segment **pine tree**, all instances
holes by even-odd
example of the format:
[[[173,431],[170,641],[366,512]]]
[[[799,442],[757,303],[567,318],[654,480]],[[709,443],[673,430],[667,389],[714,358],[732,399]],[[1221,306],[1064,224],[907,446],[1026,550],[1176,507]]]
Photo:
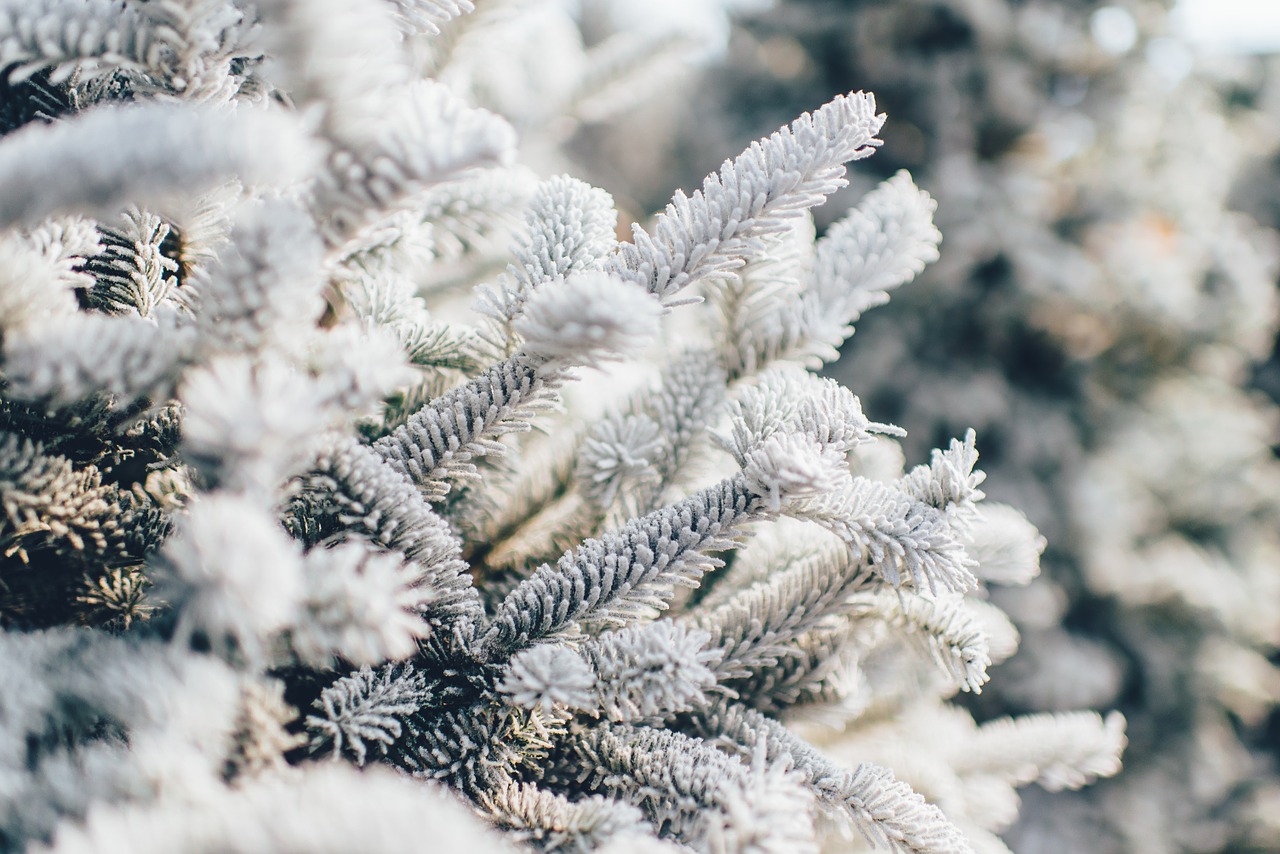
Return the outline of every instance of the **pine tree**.
[[[1117,771],[1125,737],[1120,716],[1054,715],[978,726],[947,698],[986,683],[988,665],[1012,653],[1017,633],[987,598],[989,584],[1024,583],[1037,573],[1041,537],[1016,509],[984,503],[972,430],[904,473],[896,426],[871,421],[853,391],[817,375],[863,315],[938,258],[933,201],[903,172],[883,182],[816,242],[809,211],[846,184],[845,164],[874,154],[884,120],[872,95],[852,90],[753,144],[620,243],[609,194],[564,175],[543,180],[517,165],[514,123],[467,100],[503,84],[468,48],[521,9],[448,0],[133,0],[0,4],[10,132],[0,142],[4,271],[0,276],[0,533],[5,691],[0,724],[4,779],[0,848],[46,851],[398,851],[410,849],[817,851],[828,821],[900,852],[998,851],[1021,784],[1075,787]],[[847,757],[825,756],[782,721],[807,712],[865,741]],[[902,747],[876,762],[875,742]]]

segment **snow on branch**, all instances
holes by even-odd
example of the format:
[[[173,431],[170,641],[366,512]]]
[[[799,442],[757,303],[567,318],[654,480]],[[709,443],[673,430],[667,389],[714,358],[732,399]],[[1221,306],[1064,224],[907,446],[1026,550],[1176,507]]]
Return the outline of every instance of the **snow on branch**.
[[[977,562],[977,573],[984,581],[1012,585],[1027,584],[1040,572],[1040,555],[1047,546],[1047,541],[1021,511],[1008,505],[984,501],[967,530],[967,550]]]
[[[127,210],[116,226],[103,228],[102,256],[93,260],[97,278],[88,290],[87,299],[92,306],[111,313],[132,313],[142,317],[150,317],[178,285],[179,262],[165,255],[162,248],[173,230],[160,216],[136,209]]]
[[[391,4],[359,0],[264,0],[257,5],[263,28],[263,46],[272,59],[268,72],[299,107],[320,113],[325,136],[342,138],[353,133],[360,139],[380,117],[387,93],[400,89],[409,81],[407,58],[393,20]]]
[[[490,112],[468,106],[441,83],[423,79],[383,94],[385,111],[361,125],[361,136],[337,139],[327,157],[326,166],[314,194],[314,204],[327,241],[339,246],[361,228],[402,209],[411,208],[427,188],[447,181],[472,168],[500,166],[512,160],[515,144],[515,133],[505,120]]]
[[[901,171],[865,196],[852,212],[832,226],[817,244],[811,276],[801,309],[816,342],[836,349],[849,334],[849,328],[866,310],[888,301],[888,292],[913,279],[928,264],[937,260],[941,235],[932,220],[937,205],[929,195],[916,187],[907,171]],[[825,335],[819,332],[825,324],[831,331]],[[831,356],[824,350],[824,362]]]
[[[430,595],[423,603],[428,621],[439,631],[452,631],[457,625],[479,621],[482,606],[466,572],[459,541],[411,482],[384,462],[373,450],[354,441],[342,440],[324,446],[301,481],[302,487],[294,501],[292,526],[313,541],[332,538],[337,531],[347,530],[402,554],[413,564],[424,592]]]
[[[316,161],[315,145],[304,133],[296,118],[281,111],[244,107],[235,110],[154,102],[127,106],[99,106],[55,124],[28,126],[0,140],[0,181],[7,189],[0,203],[0,227],[35,223],[50,215],[67,212],[95,215],[111,215],[128,203],[144,207],[159,204],[176,195],[205,191],[232,178],[284,186],[308,176]]]
[[[501,455],[505,448],[494,439],[504,433],[528,430],[533,406],[545,401],[548,384],[531,360],[518,356],[493,366],[468,382],[431,401],[390,434],[376,441],[372,447],[393,468],[418,486],[429,501],[439,501],[451,490],[450,478],[474,475],[473,457],[486,454]]]
[[[159,326],[140,318],[80,314],[52,323],[34,324],[4,340],[5,371],[13,396],[26,399],[48,399],[69,404],[101,391],[114,396],[116,406],[122,408],[138,398],[164,399],[172,393],[182,367],[194,351],[195,330],[176,325],[172,316]]]
[[[197,319],[204,341],[212,350],[257,350],[275,337],[284,325],[304,325],[317,319],[324,307],[320,297],[322,286],[322,247],[310,218],[294,204],[274,200],[238,209],[228,244],[219,248],[215,262],[201,269],[198,280],[199,304]]]
[[[132,72],[137,89],[157,88],[163,92],[190,98],[226,97],[230,88],[230,60],[238,55],[248,30],[243,10],[229,0],[152,0],[146,3],[122,3],[111,0],[8,0],[0,5],[0,67],[13,67],[9,80],[20,81],[41,69],[50,68],[50,82],[60,83],[75,74],[79,83],[117,71]]]
[[[586,645],[585,652],[596,674],[596,688],[602,712],[611,721],[636,721],[698,709],[708,702],[707,693],[713,689],[716,679],[713,669],[723,653],[710,645],[710,634],[667,620],[662,620],[642,626],[631,626],[603,634]]]
[[[758,712],[732,704],[723,704],[701,719],[699,729],[706,737],[764,749],[770,760],[788,762],[814,788],[819,806],[851,821],[872,844],[898,854],[971,854],[972,849],[962,834],[942,813],[885,768],[865,763],[852,770],[837,766],[774,720]]]
[[[431,626],[422,618],[433,600],[433,591],[423,583],[421,570],[396,554],[374,549],[370,545],[351,541],[329,548],[312,549],[304,558],[303,573],[306,592],[302,605],[303,611],[290,632],[290,644],[303,662],[313,667],[327,667],[337,655],[354,665],[371,665],[408,658],[418,650],[418,642],[431,634]]]
[[[834,359],[864,311],[888,301],[888,292],[913,278],[927,264],[937,260],[940,235],[932,221],[934,202],[926,193],[917,189],[906,172],[899,173],[865,196],[861,203],[814,245],[812,224],[803,219],[778,238],[768,242],[766,254],[751,261],[739,278],[712,281],[708,294],[721,315],[723,326],[719,348],[726,367],[734,376],[747,376],[783,359],[815,369]]]
[[[505,780],[482,793],[481,800],[497,825],[513,833],[516,839],[529,842],[547,851],[593,851],[604,848],[615,841],[624,846],[650,835],[642,813],[635,807],[623,801],[597,796],[573,800],[533,784]]]
[[[746,764],[700,740],[677,732],[627,724],[604,724],[587,730],[575,745],[586,770],[608,789],[636,800],[654,823],[705,850],[749,850],[801,854],[817,852],[809,812],[812,797],[782,765],[765,763],[763,753]]]
[[[701,189],[688,196],[679,191],[655,224],[652,235],[637,225],[633,227],[633,243],[622,245],[606,269],[644,286],[668,306],[676,293],[704,277],[733,271],[758,250],[762,238],[784,232],[790,220],[844,185],[844,163],[870,155],[881,142],[875,137],[885,118],[875,112],[874,96],[860,92],[840,97],[750,147],[705,180]]]
[[[363,765],[369,756],[370,747],[376,747],[383,755],[402,733],[403,721],[430,700],[424,676],[410,665],[389,665],[376,671],[367,666],[324,689],[315,704],[319,714],[306,716],[306,725],[312,732],[312,749],[331,746],[336,758],[345,751],[350,752],[358,765]]]
[[[705,553],[728,548],[744,522],[767,515],[762,503],[739,478],[726,480],[676,504],[630,522],[621,529],[587,541],[552,565],[542,565],[499,604],[481,641],[488,657],[501,659],[541,638],[553,636],[586,619],[623,622],[643,609],[662,608],[678,586],[688,586],[719,562]]]
[[[631,284],[601,272],[583,272],[547,282],[534,292],[513,327],[523,340],[521,352],[538,361],[543,372],[579,365],[597,367],[604,361],[621,360],[639,355],[659,331],[660,306],[648,294]]]
[[[649,295],[628,283],[599,272],[583,272],[539,287],[515,327],[525,346],[512,357],[491,367],[479,376],[427,404],[392,433],[374,442],[374,447],[393,467],[411,477],[433,501],[442,498],[450,489],[447,477],[467,476],[475,471],[469,461],[480,454],[503,454],[503,446],[494,440],[503,433],[528,431],[533,409],[547,405],[551,392],[565,379],[564,369],[576,365],[591,365],[636,354],[657,332],[658,305]]]
[[[166,543],[157,563],[162,575],[161,598],[181,605],[175,635],[181,643],[201,642],[230,660],[258,660],[267,655],[272,638],[294,623],[305,596],[302,555],[297,545],[247,498],[223,492],[203,498],[177,524],[174,536]]]
[[[977,582],[971,570],[973,561],[965,552],[963,542],[944,512],[917,500],[894,486],[859,477],[849,477],[835,490],[798,503],[790,512],[794,517],[813,520],[841,538],[858,561],[866,562],[894,588],[909,582],[916,588],[934,591],[940,588],[963,593],[975,588]]]
[[[849,603],[849,609],[861,619],[876,619],[905,630],[907,638],[923,648],[944,673],[960,688],[977,694],[988,680],[987,668],[991,663],[990,644],[983,626],[967,608],[963,597],[928,598],[906,591],[882,590],[855,594]]]
[[[756,671],[766,669],[795,654],[795,641],[810,630],[828,623],[831,617],[850,612],[849,595],[868,580],[870,574],[850,560],[847,552],[837,544],[832,548],[821,549],[771,574],[768,578],[735,593],[713,607],[694,608],[682,620],[710,633],[710,647],[724,652],[715,666],[716,676],[723,681],[745,678]]]
[[[398,27],[405,36],[413,36],[421,34],[436,35],[440,34],[440,26],[459,16],[473,11],[474,6],[471,0],[388,0],[394,8],[394,19]]]
[[[1018,786],[1036,782],[1048,790],[1077,789],[1097,778],[1113,776],[1120,770],[1120,755],[1126,745],[1124,716],[1114,711],[1104,718],[1094,712],[1061,712],[1030,715],[1014,719],[1004,717],[979,726],[976,737],[965,743],[958,770],[973,774],[994,774]]]
[[[476,310],[495,327],[489,335],[495,345],[511,353],[518,345],[518,339],[512,335],[511,325],[522,313],[536,287],[576,272],[598,269],[617,243],[614,233],[617,217],[611,197],[605,192],[562,174],[541,183],[529,203],[525,218],[528,235],[517,250],[515,263],[508,266],[508,278],[495,285],[483,284],[477,295]]]
[[[597,705],[595,693],[595,676],[587,662],[575,650],[565,647],[543,644],[525,650],[512,657],[506,668],[506,674],[496,687],[499,692],[510,696],[515,704],[527,709],[540,709],[544,716],[550,716],[556,707],[586,711],[594,709]]]

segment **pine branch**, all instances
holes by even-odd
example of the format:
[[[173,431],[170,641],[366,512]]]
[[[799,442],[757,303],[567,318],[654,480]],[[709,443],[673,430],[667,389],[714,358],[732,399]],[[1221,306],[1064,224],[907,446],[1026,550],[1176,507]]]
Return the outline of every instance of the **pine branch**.
[[[988,681],[987,667],[991,664],[990,644],[983,627],[968,610],[963,597],[928,598],[905,591],[875,591],[856,594],[848,604],[859,619],[876,619],[905,631],[907,638],[922,647],[945,674],[963,690],[980,693],[982,685]]]
[[[903,491],[922,503],[943,511],[958,522],[967,523],[975,512],[975,504],[986,496],[978,487],[985,479],[985,473],[974,469],[978,456],[975,445],[976,435],[971,428],[962,441],[953,439],[946,451],[934,449],[930,465],[914,467],[902,480]]]
[[[639,395],[626,406],[597,422],[582,444],[574,477],[582,493],[609,519],[608,512],[613,507],[627,514],[624,518],[657,510],[659,498],[673,483],[690,456],[697,440],[703,435],[724,402],[726,378],[708,351],[693,348],[678,355],[665,367],[657,385]]]
[[[440,26],[460,16],[473,11],[475,5],[469,0],[388,0],[395,8],[394,19],[402,34],[408,37],[423,35],[439,35]]]
[[[391,665],[376,671],[368,667],[342,678],[323,690],[314,706],[323,714],[307,716],[305,723],[313,733],[311,744],[313,750],[332,745],[335,757],[347,750],[359,766],[365,764],[371,746],[375,746],[384,757],[393,743],[402,736],[403,721],[430,701],[425,678],[410,665]]]
[[[259,505],[244,496],[225,492],[205,496],[177,521],[174,535],[167,541],[156,562],[158,597],[173,604],[177,617],[174,633],[178,644],[189,644],[195,639],[227,660],[259,663],[268,657],[279,634],[296,623],[305,595],[301,550]]]
[[[0,140],[0,180],[8,189],[0,206],[0,227],[34,223],[56,213],[72,212],[94,216],[111,214],[128,203],[144,207],[161,204],[174,194],[203,192],[234,177],[244,181],[280,185],[304,178],[315,161],[313,142],[304,135],[296,119],[279,111],[243,108],[234,111],[190,107],[169,103],[147,103],[138,105],[97,107],[52,125],[29,126]]]
[[[626,724],[602,724],[585,731],[573,744],[587,777],[617,795],[630,798],[645,809],[653,823],[704,850],[771,852],[816,852],[809,814],[811,798],[780,765],[766,766],[762,750],[749,766],[698,739],[676,732]]]
[[[531,360],[519,355],[490,368],[479,376],[427,404],[393,432],[374,443],[372,447],[393,469],[411,480],[429,501],[438,501],[450,492],[449,478],[474,475],[473,457],[485,454],[502,454],[504,449],[494,438],[505,433],[529,430],[527,419],[533,416],[529,406],[545,401],[550,385]]]
[[[758,251],[760,239],[783,232],[791,219],[843,185],[844,162],[870,155],[880,142],[875,137],[885,117],[876,114],[873,95],[854,93],[839,97],[812,114],[806,114],[773,135],[755,143],[734,161],[728,161],[691,196],[678,192],[654,226],[652,236],[638,225],[633,227],[633,244],[623,244],[605,269],[645,287],[667,305],[674,305],[674,295],[699,279],[732,271]]]
[[[716,678],[714,670],[722,653],[709,644],[707,632],[689,629],[668,619],[605,633],[586,644],[584,651],[595,672],[596,705],[609,721],[633,722],[667,716],[703,707],[708,702],[707,694],[715,685]]]
[[[901,172],[868,194],[854,211],[831,227],[815,248],[812,244],[812,226],[804,221],[782,236],[764,257],[747,265],[740,281],[727,280],[711,284],[711,295],[725,323],[720,346],[725,366],[734,377],[750,375],[779,360],[793,361],[815,369],[835,358],[863,311],[889,301],[888,292],[913,278],[927,264],[937,260],[940,235],[932,223],[933,199],[915,187],[907,173]]]
[[[162,319],[160,325],[137,317],[78,314],[54,324],[35,324],[5,339],[4,358],[10,393],[19,400],[48,400],[65,406],[96,394],[112,395],[112,405],[122,411],[138,400],[162,401],[172,396],[180,375],[195,352],[195,329],[176,325],[172,314]]]
[[[306,589],[301,612],[290,632],[290,645],[304,664],[321,669],[332,665],[335,655],[353,665],[371,665],[406,659],[418,651],[418,642],[430,636],[432,628],[424,618],[435,596],[420,568],[404,561],[400,555],[377,550],[370,545],[351,540],[329,548],[312,549],[305,557],[303,572]]]
[[[523,312],[533,290],[540,285],[584,270],[597,270],[616,245],[614,234],[617,216],[610,196],[603,191],[564,175],[543,182],[535,192],[525,213],[527,237],[516,253],[516,262],[508,267],[508,279],[497,285],[484,285],[478,292],[475,309],[490,321],[492,328],[487,337],[496,348],[510,355],[520,344],[511,325]]]
[[[512,591],[496,609],[487,629],[481,634],[480,647],[488,659],[501,659],[539,639],[551,637],[585,620],[624,622],[649,608],[663,608],[678,586],[689,586],[720,562],[705,553],[728,548],[745,522],[768,515],[762,500],[748,489],[742,476],[724,481],[674,505],[632,521],[619,530],[585,542],[576,550],[565,555],[555,566],[543,565]]]
[[[850,327],[865,311],[889,300],[888,292],[912,280],[928,264],[937,260],[941,235],[932,222],[936,204],[928,194],[916,188],[907,171],[901,171],[864,197],[853,211],[831,227],[817,245],[811,277],[799,305],[809,341],[791,343],[792,359],[802,354],[825,362],[835,358],[835,352],[852,331]]]
[[[344,441],[331,444],[317,458],[307,475],[293,511],[295,530],[300,533],[310,525],[319,525],[311,541],[329,537],[342,530],[362,535],[386,548],[396,550],[413,563],[423,589],[429,592],[429,602],[425,602],[427,621],[446,636],[461,625],[478,623],[483,609],[460,555],[460,543],[413,485],[384,462],[371,449],[354,442]]]
[[[505,669],[505,675],[497,686],[497,692],[511,697],[511,703],[526,709],[539,709],[544,716],[551,716],[557,708],[579,711],[592,711],[598,707],[595,675],[587,662],[573,648],[544,644],[531,647],[513,656]]]
[[[455,178],[470,168],[502,165],[513,157],[515,134],[504,120],[494,114],[467,106],[441,84],[423,79],[385,96],[387,113],[362,124],[361,135],[349,140],[340,138],[330,152],[314,194],[314,206],[326,240],[333,246],[340,246],[362,228],[398,211],[413,208],[425,189]]]
[[[629,839],[638,839],[650,835],[642,813],[630,804],[598,796],[573,800],[530,783],[519,783],[507,780],[482,793],[479,801],[498,826],[513,833],[516,839],[531,844],[539,850],[563,852],[567,854],[586,854],[615,842],[626,844]]]
[[[41,444],[6,431],[0,431],[0,528],[1,554],[27,562],[29,552],[53,547],[67,559],[80,552],[83,562],[106,560],[111,563],[136,562],[168,533],[163,515],[145,500],[104,481],[96,466],[75,467],[67,458],[46,453]],[[77,566],[74,574],[78,576],[82,570]]]
[[[589,123],[599,123],[632,110],[657,92],[676,83],[691,70],[690,53],[696,46],[696,38],[689,32],[674,29],[645,32],[622,31],[587,49],[584,68],[565,105],[565,112]]]
[[[430,187],[423,194],[420,201],[422,222],[429,227],[437,268],[468,258],[489,258],[504,255],[523,222],[520,212],[524,211],[541,184],[530,170],[518,165],[483,170]],[[438,270],[426,270],[429,281],[434,282],[443,274]]]
[[[161,249],[171,234],[170,225],[154,214],[134,209],[124,213],[122,226],[103,230],[104,245],[101,257],[92,260],[87,271],[94,276],[94,283],[85,295],[90,307],[114,314],[131,313],[144,318],[150,317],[173,289],[177,287],[178,261],[165,255]]]
[[[9,0],[0,9],[0,66],[17,65],[12,79],[20,80],[42,69],[51,69],[50,82],[59,83],[76,71],[91,74],[123,68],[141,72],[147,70],[149,54],[165,44],[143,14],[133,7],[105,0]]]
[[[973,851],[957,828],[934,806],[927,803],[907,785],[897,780],[889,770],[869,764],[860,765],[852,771],[838,767],[775,721],[758,712],[733,704],[723,704],[695,721],[695,728],[705,736],[721,742],[764,750],[770,762],[789,762],[815,792],[819,805],[852,821],[872,844],[900,854],[959,854]]]
[[[953,592],[966,592],[977,585],[970,568],[972,561],[965,553],[963,543],[944,511],[918,501],[894,487],[859,477],[851,477],[830,491],[809,499],[793,508],[792,515],[817,522],[841,538],[859,563],[869,565],[890,585],[897,587],[910,582],[914,587],[935,592],[939,587]]]
[[[632,354],[656,334],[658,305],[640,290],[599,273],[581,273],[540,287],[515,326],[525,343],[521,351],[472,380],[431,402],[393,432],[372,446],[394,467],[412,478],[432,501],[442,499],[449,491],[448,477],[475,475],[470,459],[481,454],[501,454],[504,448],[493,439],[506,433],[526,431],[534,407],[547,405],[552,391],[564,381],[563,369],[576,365],[596,363]]]
[[[1126,745],[1124,716],[1117,712],[1110,713],[1105,719],[1093,712],[1062,712],[1029,715],[1014,719],[1002,717],[979,726],[975,737],[966,742],[956,769],[965,774],[994,774],[1019,787],[1035,781],[1050,791],[1080,788],[1097,778],[1113,776],[1121,770],[1120,756]]]
[[[765,240],[760,254],[748,261],[737,275],[709,279],[705,286],[707,299],[717,316],[716,349],[722,366],[735,381],[764,371],[775,361],[788,358],[793,349],[788,342],[804,340],[807,333],[799,308],[804,294],[804,276],[812,266],[814,251],[814,224],[811,216],[806,214],[795,219],[783,233]],[[812,361],[801,358],[793,360],[812,368]]]
[[[732,680],[742,680],[773,666],[796,651],[796,640],[811,630],[828,623],[832,617],[847,614],[853,609],[848,598],[869,580],[869,572],[850,560],[846,550],[825,549],[771,573],[768,579],[732,595],[713,607],[694,609],[684,617],[684,621],[710,634],[710,648],[724,651],[715,669],[718,679],[733,686]]]
[[[219,250],[217,261],[200,272],[197,283],[199,300],[196,318],[205,346],[216,351],[254,351],[262,348],[285,327],[309,324],[318,319],[322,311],[322,248],[311,219],[294,205],[281,201],[271,201],[242,209],[231,231],[229,244]]]
[[[844,620],[831,625],[821,625],[796,638],[785,656],[778,657],[775,664],[755,669],[749,676],[724,683],[724,687],[736,694],[740,703],[762,712],[776,716],[805,705],[853,704],[854,710],[862,702],[866,687],[858,666],[868,641],[865,633],[855,622]]]
[[[1008,505],[985,501],[978,509],[976,517],[968,527],[966,549],[977,563],[976,572],[985,582],[1010,585],[1027,584],[1038,575],[1040,568],[1040,557],[1048,542],[1022,512]]]
[[[287,92],[295,105],[320,113],[322,134],[332,140],[369,140],[372,130],[385,121],[386,93],[402,91],[410,76],[405,52],[389,3],[368,3],[361,0],[324,0],[315,3],[304,0],[266,0],[257,4],[260,21],[263,26],[262,46],[272,59],[278,87]]]

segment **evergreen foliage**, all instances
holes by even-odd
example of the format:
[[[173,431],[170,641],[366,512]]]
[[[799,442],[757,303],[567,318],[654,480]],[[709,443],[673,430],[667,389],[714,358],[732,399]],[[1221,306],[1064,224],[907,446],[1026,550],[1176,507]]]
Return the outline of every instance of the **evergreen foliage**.
[[[938,258],[932,199],[898,173],[816,243],[809,211],[845,185],[845,163],[873,153],[884,118],[871,94],[850,91],[760,140],[618,243],[608,194],[562,175],[541,182],[513,166],[517,133],[537,125],[472,105],[494,83],[481,56],[522,13],[517,4],[395,0],[137,0],[78,3],[0,2],[0,43],[9,116],[26,118],[0,145],[4,271],[0,273],[0,642],[6,689],[0,700],[0,849],[44,851],[615,850],[817,852],[830,818],[897,852],[997,851],[1020,784],[1075,787],[1118,770],[1123,721],[1082,714],[978,727],[947,698],[984,685],[987,664],[1015,646],[1007,620],[986,601],[989,580],[1026,582],[1037,571],[1040,535],[1015,509],[985,505],[972,431],[904,474],[893,426],[868,420],[854,392],[810,372],[833,355],[863,313]],[[949,751],[901,750],[900,758],[943,783],[920,793],[894,773],[900,757],[826,758],[783,723],[808,712],[874,741],[878,729],[923,747],[941,724],[961,738]],[[644,53],[632,39],[588,61],[555,109],[597,109]]]

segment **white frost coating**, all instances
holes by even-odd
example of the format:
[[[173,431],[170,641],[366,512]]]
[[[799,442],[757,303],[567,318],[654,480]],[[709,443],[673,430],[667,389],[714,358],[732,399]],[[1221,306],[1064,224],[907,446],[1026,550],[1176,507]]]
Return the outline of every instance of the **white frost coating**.
[[[1034,781],[1051,790],[1080,788],[1099,776],[1112,776],[1120,770],[1120,755],[1126,744],[1124,716],[1115,711],[1103,718],[1095,712],[1068,712],[1030,715],[1015,719],[1003,718],[989,722],[979,727],[977,736],[964,745],[964,757],[957,763],[963,772],[997,774],[1020,785]]]
[[[317,163],[315,145],[304,133],[296,117],[282,112],[243,107],[236,109],[199,108],[154,102],[139,105],[98,107],[51,125],[28,126],[0,141],[0,182],[6,189],[0,200],[0,227],[34,223],[55,213],[72,212],[100,215],[111,214],[128,202],[142,207],[162,203],[172,195],[206,191],[231,178],[286,187],[306,177]]]
[[[193,352],[194,330],[167,322],[158,327],[140,318],[77,314],[56,321],[34,324],[4,341],[5,370],[14,396],[29,399],[46,397],[69,403],[100,390],[110,392],[122,404],[139,397],[152,396],[162,399],[170,395],[183,362]]]
[[[968,549],[977,562],[976,572],[984,581],[1013,585],[1027,584],[1040,573],[1040,557],[1048,542],[1020,510],[1008,505],[989,502],[982,504],[967,532]]]
[[[298,616],[291,634],[292,646],[304,662],[315,667],[331,667],[335,655],[358,666],[405,659],[417,650],[417,642],[430,632],[419,611],[434,598],[430,588],[414,586],[421,574],[395,552],[379,552],[358,542],[341,544],[331,549],[314,549],[305,557],[304,572],[307,588],[303,612]]]
[[[388,0],[395,9],[393,16],[397,26],[405,36],[411,37],[422,34],[439,35],[440,26],[461,15],[474,11],[474,6],[470,0]]]
[[[263,45],[272,60],[267,70],[277,84],[288,93],[295,104],[321,112],[325,136],[369,138],[368,126],[384,114],[386,94],[404,85],[409,79],[404,50],[389,4],[364,0],[263,0],[257,4],[263,26]]]
[[[232,494],[218,494],[196,502],[162,552],[167,571],[165,599],[184,603],[176,633],[187,641],[201,634],[207,643],[224,655],[255,658],[262,653],[269,638],[292,622],[304,595],[301,555],[295,543],[251,501]]]
[[[597,365],[602,362],[633,357],[639,354],[658,333],[661,305],[641,288],[604,273],[586,272],[544,284],[533,292],[521,317],[512,325],[523,340],[522,352],[553,368],[557,365]]]
[[[609,508],[622,488],[643,481],[657,481],[658,475],[652,464],[662,449],[660,427],[654,420],[644,415],[628,415],[617,419],[605,419],[597,423],[582,444],[575,476],[582,480],[585,493],[599,508]]]
[[[189,802],[180,799],[151,806],[127,806],[95,809],[82,826],[63,825],[50,846],[35,846],[41,854],[167,854],[178,851],[219,851],[252,854],[304,851],[314,854],[345,854],[355,850],[377,854],[403,853],[406,839],[420,839],[427,827],[436,850],[516,854],[516,850],[439,786],[379,770],[359,772],[348,767],[311,765],[304,770],[252,779],[239,788],[222,790]]]
[[[905,169],[866,195],[852,212],[833,226],[817,244],[811,284],[814,307],[820,307],[842,323],[853,323],[866,309],[887,301],[889,291],[909,281],[928,264],[938,260],[941,234],[932,221],[937,202],[915,186]]]
[[[782,433],[770,436],[748,454],[742,470],[749,490],[765,499],[767,506],[775,512],[781,510],[790,499],[819,495],[838,486],[843,456],[832,457],[824,453],[822,446],[802,434]]]
[[[296,371],[278,358],[256,363],[244,356],[225,356],[210,361],[207,365],[189,371],[178,391],[186,407],[183,429],[184,451],[190,461],[227,486],[270,489],[306,457],[325,422],[323,398],[315,387],[303,381]]]
[[[507,674],[498,685],[498,691],[511,697],[513,702],[526,709],[541,709],[544,715],[550,715],[556,706],[577,710],[589,710],[596,706],[595,677],[586,661],[572,649],[541,644],[512,657]]]
[[[607,269],[646,287],[666,303],[679,291],[703,277],[733,271],[758,249],[761,238],[785,232],[789,221],[844,185],[844,163],[870,155],[881,142],[875,137],[885,118],[875,112],[874,96],[860,92],[838,97],[811,115],[807,113],[766,139],[754,143],[743,153],[706,178],[701,189],[688,196],[678,191],[664,213],[659,216],[651,233],[633,225],[633,244],[622,244]]]
[[[821,249],[805,210],[843,184],[843,162],[872,152],[881,120],[869,95],[844,96],[753,146],[619,248],[611,199],[583,182],[494,168],[516,153],[511,123],[463,102],[517,104],[522,44],[475,50],[492,27],[523,33],[524,0],[495,2],[434,40],[424,32],[468,5],[459,0],[117,0],[0,0],[0,52],[19,65],[4,120],[56,122],[0,139],[0,165],[40,198],[0,202],[0,243],[11,256],[0,281],[6,355],[0,392],[1,623],[24,628],[84,621],[95,629],[0,632],[0,671],[30,671],[0,701],[0,803],[0,838],[18,847],[50,840],[97,850],[398,850],[420,841],[424,819],[437,846],[492,851],[448,814],[389,790],[377,776],[310,774],[316,760],[388,763],[415,777],[440,780],[514,838],[545,851],[616,850],[642,835],[717,854],[814,853],[814,799],[898,851],[956,854],[969,830],[984,854],[1016,810],[1013,784],[1034,771],[1050,781],[1115,770],[1110,742],[1056,721],[1017,755],[977,756],[967,786],[953,780],[977,728],[905,640],[915,633],[956,681],[975,688],[985,677],[984,625],[1012,634],[998,619],[970,620],[968,600],[936,591],[975,589],[965,529],[981,496],[972,437],[901,478],[900,466],[866,464],[868,439],[895,429],[868,421],[854,393],[806,372],[845,335],[851,318],[934,256],[931,203],[902,176],[877,189]],[[782,725],[782,716],[812,713],[867,738],[853,758],[890,767],[842,771]],[[638,356],[626,384],[606,379],[547,416],[576,366]],[[90,665],[111,650],[173,660],[215,686]],[[738,549],[785,514],[792,548],[739,556]],[[324,153],[285,171],[295,146],[248,132],[275,122]],[[719,313],[690,311],[658,321],[701,278]],[[484,281],[482,332],[458,317],[467,290]],[[192,97],[263,103],[263,112],[192,110]],[[723,420],[739,470],[700,440]],[[617,82],[626,76],[605,47],[598,69]],[[6,42],[16,19],[45,21]],[[447,82],[410,82],[434,67]],[[33,220],[64,208],[79,218]],[[609,33],[581,34],[599,48]]]
[[[327,239],[336,244],[353,235],[357,230],[402,209],[412,208],[425,189],[457,177],[462,171],[475,167],[504,165],[511,161],[516,143],[515,132],[504,119],[488,111],[470,107],[443,85],[430,80],[421,80],[382,94],[382,110],[361,124],[362,136],[340,140],[329,154],[315,194],[315,207]]]
[[[72,287],[86,284],[69,275],[71,266],[39,249],[16,232],[0,235],[0,251],[5,261],[0,267],[0,330],[9,332],[31,322],[61,321],[74,316],[78,310]]]

